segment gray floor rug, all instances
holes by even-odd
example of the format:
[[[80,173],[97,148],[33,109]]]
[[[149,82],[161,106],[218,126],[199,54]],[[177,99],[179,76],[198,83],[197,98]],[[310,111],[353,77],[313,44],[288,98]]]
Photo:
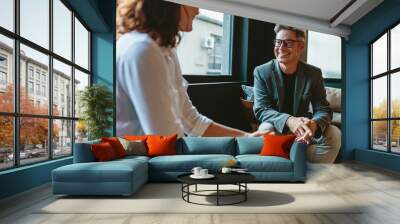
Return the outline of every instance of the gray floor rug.
[[[181,195],[181,185],[176,183],[151,183],[145,185],[134,195],[130,197],[76,197],[66,196],[58,197],[53,201],[39,208],[35,213],[48,213],[63,214],[67,213],[80,214],[98,214],[153,213],[360,213],[360,205],[346,201],[333,193],[328,191],[324,188],[315,184],[272,184],[258,183],[248,185],[249,189],[247,201],[236,205],[218,206],[209,206],[190,204],[182,200]],[[214,196],[201,197],[193,196],[190,200],[200,203],[214,204],[216,201]],[[228,203],[241,198],[235,197],[224,197],[222,203]],[[214,185],[203,185],[197,190],[208,190],[215,189]],[[232,186],[224,186],[226,190],[234,187]]]

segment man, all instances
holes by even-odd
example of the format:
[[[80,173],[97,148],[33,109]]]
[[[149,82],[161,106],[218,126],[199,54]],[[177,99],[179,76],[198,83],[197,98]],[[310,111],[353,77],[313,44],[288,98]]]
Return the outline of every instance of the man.
[[[300,57],[303,52],[305,45],[305,34],[302,30],[288,26],[276,25],[274,30],[276,34],[276,38],[274,41],[274,53],[276,58],[266,63],[255,68],[254,73],[254,112],[256,117],[261,123],[259,130],[268,130],[276,132],[280,134],[292,133],[296,135],[296,140],[304,142],[309,145],[307,152],[308,161],[314,162],[333,163],[337,155],[341,145],[341,133],[338,128],[330,124],[332,117],[332,112],[326,99],[326,95],[321,71],[320,69],[300,61]],[[309,113],[309,105],[311,101],[313,113]]]

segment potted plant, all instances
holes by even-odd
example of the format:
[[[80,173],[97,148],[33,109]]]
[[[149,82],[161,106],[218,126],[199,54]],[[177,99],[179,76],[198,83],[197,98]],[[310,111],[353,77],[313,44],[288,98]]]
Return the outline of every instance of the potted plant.
[[[82,109],[81,119],[84,121],[79,124],[84,124],[87,128],[89,141],[91,140],[103,137],[110,136],[109,132],[107,130],[111,127],[112,123],[113,105],[113,98],[112,93],[106,85],[100,84],[96,84],[87,87],[79,93],[80,97],[79,105]]]

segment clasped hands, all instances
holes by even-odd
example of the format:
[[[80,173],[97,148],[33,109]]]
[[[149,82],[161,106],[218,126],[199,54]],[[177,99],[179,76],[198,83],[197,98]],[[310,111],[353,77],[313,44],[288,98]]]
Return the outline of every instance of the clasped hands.
[[[286,123],[287,126],[292,133],[296,135],[296,139],[294,140],[302,142],[306,144],[309,144],[314,136],[316,131],[318,127],[316,121],[305,117],[295,117],[291,116],[293,117],[289,117]]]

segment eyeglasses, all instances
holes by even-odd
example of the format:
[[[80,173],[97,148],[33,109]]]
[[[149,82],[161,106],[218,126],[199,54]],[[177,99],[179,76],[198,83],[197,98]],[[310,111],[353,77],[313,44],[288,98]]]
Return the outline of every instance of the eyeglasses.
[[[288,40],[275,39],[274,38],[273,43],[275,47],[279,47],[283,44],[284,47],[288,48],[292,48],[294,43],[296,42],[300,42],[296,40],[286,39]]]

